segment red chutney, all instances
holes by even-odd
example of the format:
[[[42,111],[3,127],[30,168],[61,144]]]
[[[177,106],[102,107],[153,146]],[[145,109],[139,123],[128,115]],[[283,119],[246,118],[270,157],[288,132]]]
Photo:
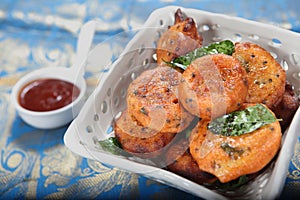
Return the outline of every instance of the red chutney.
[[[73,84],[69,82],[63,80],[50,78],[44,79],[38,79],[31,82],[24,86],[19,94],[19,102],[22,107],[32,111],[50,111],[58,109],[63,107],[69,104],[73,101],[79,96],[80,92],[79,88]]]

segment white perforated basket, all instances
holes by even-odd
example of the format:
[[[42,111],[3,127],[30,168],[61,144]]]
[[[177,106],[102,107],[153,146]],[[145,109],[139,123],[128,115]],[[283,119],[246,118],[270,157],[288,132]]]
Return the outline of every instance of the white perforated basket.
[[[171,6],[156,10],[151,14],[142,29],[126,33],[110,39],[96,46],[89,54],[88,64],[96,66],[106,65],[103,60],[113,60],[117,58],[111,65],[107,65],[100,77],[98,86],[90,96],[78,116],[69,127],[64,138],[65,145],[74,152],[84,157],[95,160],[142,175],[206,199],[274,199],[281,193],[285,180],[290,160],[300,128],[297,122],[300,120],[300,111],[298,110],[288,130],[284,135],[282,146],[276,161],[272,163],[252,181],[234,190],[214,191],[165,170],[156,167],[144,160],[139,160],[112,154],[103,150],[99,146],[98,141],[107,138],[112,133],[112,121],[126,106],[126,93],[129,83],[143,71],[156,66],[153,57],[157,41],[162,32],[166,30],[167,26],[174,23],[174,14],[178,7]],[[295,86],[295,90],[299,93],[300,83],[300,34],[269,25],[234,17],[211,13],[193,9],[181,8],[184,13],[190,17],[194,18],[204,39],[204,45],[225,39],[229,39],[234,42],[249,41],[259,44],[271,53],[285,69],[287,73],[287,79]],[[117,42],[118,47],[108,52],[107,46]],[[124,42],[131,38],[130,43]]]

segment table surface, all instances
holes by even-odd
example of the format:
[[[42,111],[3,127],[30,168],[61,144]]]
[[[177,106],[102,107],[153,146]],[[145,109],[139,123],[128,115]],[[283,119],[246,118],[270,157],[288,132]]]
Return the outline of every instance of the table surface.
[[[10,100],[10,94],[13,86],[21,76],[37,68],[53,66],[70,66],[74,61],[78,31],[84,22],[94,18],[98,19],[102,24],[94,42],[100,42],[120,32],[135,28],[141,27],[151,12],[155,9],[169,5],[175,5],[193,8],[240,17],[276,25],[300,33],[300,2],[296,0],[235,1],[231,6],[231,0],[205,0],[195,1],[155,0],[124,1],[105,0],[93,1],[73,0],[61,1],[55,0],[49,1],[43,0],[39,1],[1,0],[0,5],[0,127],[0,199],[23,198],[114,198],[155,198],[198,199],[191,195],[163,184],[148,179],[139,175],[121,170],[89,159],[83,158],[71,152],[63,143],[63,137],[68,126],[52,130],[42,130],[31,127],[23,122],[16,112]],[[287,199],[294,195],[300,195],[300,144],[298,138],[287,176],[281,199]],[[88,67],[86,77],[89,88],[95,86],[100,69]]]

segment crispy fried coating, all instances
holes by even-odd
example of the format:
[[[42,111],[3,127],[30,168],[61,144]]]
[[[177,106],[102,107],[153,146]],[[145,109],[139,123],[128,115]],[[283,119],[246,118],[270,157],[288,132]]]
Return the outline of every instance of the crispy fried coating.
[[[140,157],[154,157],[159,155],[161,150],[168,144],[171,142],[175,135],[176,134],[170,133],[163,133],[141,126],[131,118],[128,113],[126,109],[119,118],[115,121],[114,126],[115,135],[118,140],[121,144],[123,149],[128,152]]]
[[[270,53],[260,46],[256,44],[248,42],[243,43],[235,43],[235,51],[233,57],[237,58],[242,64],[245,68],[247,72],[248,81],[249,85],[247,98],[246,101],[250,103],[263,103],[272,109],[277,106],[280,102],[284,93],[285,89],[286,76],[285,72],[278,62],[276,61]]]
[[[186,17],[185,17],[180,8],[178,8],[175,13],[174,16],[174,20],[175,18],[174,24],[176,24],[184,21]]]
[[[178,84],[182,74],[170,67],[166,66],[164,67],[159,67],[145,71],[132,82],[129,86],[127,94],[127,99],[128,113],[143,126],[148,127],[163,133],[178,133],[185,129],[193,119],[193,116],[185,110],[178,100]]]
[[[170,171],[181,176],[182,176],[199,184],[208,183],[212,183],[216,181],[217,179],[216,177],[199,169],[198,165],[191,155],[189,151],[190,150],[185,147],[189,144],[185,144],[183,143],[188,143],[188,141],[184,141],[182,142],[171,146],[169,150],[167,151],[166,156],[167,163],[170,163],[166,168]]]
[[[278,121],[264,126],[252,132],[238,136],[229,136],[227,137],[214,134],[207,129],[208,121],[200,121],[199,123],[192,132],[192,140],[190,144],[190,150],[191,154],[198,164],[200,169],[216,176],[223,183],[228,182],[246,174],[252,174],[264,168],[274,157],[280,148],[282,135],[280,125]]]
[[[124,150],[134,155],[144,158],[157,158],[158,154],[164,159],[161,163],[170,171],[200,184],[215,182],[218,178],[223,184],[244,175],[257,173],[267,165],[274,157],[280,148],[283,130],[288,126],[299,105],[299,99],[295,94],[290,84],[286,83],[286,74],[278,62],[273,58],[271,54],[258,45],[250,42],[236,43],[233,56],[221,54],[203,56],[193,61],[182,74],[164,64],[176,58],[202,46],[203,38],[198,32],[196,23],[192,17],[186,17],[179,8],[175,14],[174,25],[168,27],[158,40],[156,52],[158,67],[144,72],[130,84],[127,93],[127,108],[115,122],[114,127],[115,135]],[[262,103],[275,113],[277,118],[283,118],[282,122],[275,122],[264,126],[252,132],[238,136],[227,137],[214,134],[207,129],[209,121],[224,114],[253,105],[243,103]],[[174,139],[191,124],[195,116],[202,118],[193,130],[189,138],[173,144]]]
[[[246,72],[238,60],[231,56],[223,54],[217,54],[213,55],[207,55],[199,58],[193,61],[182,74],[182,78],[178,88],[180,101],[189,112],[203,119],[209,120],[227,113],[237,110],[246,99],[248,86],[247,83]]]
[[[278,105],[273,108],[273,112],[274,112],[277,118],[282,119],[280,122],[283,133],[284,132],[290,124],[292,120],[295,113],[299,107],[300,105],[299,98],[295,93],[292,85],[288,82],[286,82],[285,89],[285,93],[284,91],[283,97],[281,101]]]
[[[202,46],[203,37],[199,35],[195,21],[191,17],[184,18],[183,14],[179,8],[175,14],[175,21],[174,25],[170,26],[167,31],[165,31],[159,39],[157,46],[157,52],[156,50],[157,58],[157,63],[160,64],[166,61],[168,62],[179,56],[183,55],[193,50]]]

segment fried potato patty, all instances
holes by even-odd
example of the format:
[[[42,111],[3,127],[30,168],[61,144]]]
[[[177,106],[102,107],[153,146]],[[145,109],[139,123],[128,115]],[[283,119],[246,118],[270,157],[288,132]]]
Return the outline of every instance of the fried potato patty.
[[[152,157],[157,156],[161,153],[159,151],[163,149],[165,146],[171,142],[175,135],[176,134],[170,133],[163,133],[138,125],[128,114],[126,109],[119,118],[115,121],[114,126],[115,135],[124,150],[137,156],[144,157]]]
[[[132,82],[129,86],[127,94],[127,99],[128,113],[143,126],[156,130],[163,133],[167,132],[170,133],[178,133],[185,129],[193,119],[193,116],[185,110],[178,100],[178,84],[182,74],[170,67],[166,66],[164,67],[159,67],[145,71]]]
[[[195,21],[192,18],[188,17],[185,19],[180,9],[178,9],[175,14],[175,20],[174,25],[170,26],[167,31],[162,34],[158,41],[156,53],[157,57],[157,63],[159,64],[165,61],[169,62],[170,61],[177,57],[185,54],[193,50],[202,46],[203,37],[199,35]]]
[[[246,174],[251,174],[257,172],[265,167],[274,157],[280,148],[282,135],[280,125],[278,121],[261,127],[253,132],[237,136],[227,136],[229,137],[214,134],[207,129],[208,121],[200,121],[198,125],[194,129],[192,133],[192,139],[190,145],[190,150],[191,154],[198,164],[200,169],[216,176],[223,183],[228,182]],[[247,105],[246,105],[241,109],[244,109]]]
[[[189,151],[190,150],[185,148],[188,145],[188,141],[184,141],[184,142],[176,144],[177,145],[172,145],[166,154],[166,158],[168,165],[166,168],[170,171],[181,176],[182,176],[199,184],[208,183],[212,183],[217,180],[217,178],[211,174],[205,172],[199,169],[198,165],[191,155]]]
[[[270,53],[263,48],[256,44],[248,42],[243,43],[235,43],[235,51],[233,57],[237,58],[242,64],[247,71],[248,83],[249,84],[248,93],[246,101],[250,103],[262,103],[266,105],[270,108],[272,108],[280,103],[285,90],[286,74],[282,67],[280,65],[273,57]]]
[[[245,68],[243,68],[238,60],[231,56],[223,54],[217,54],[213,55],[207,55],[194,60],[183,73],[178,89],[179,93],[179,99],[187,111],[203,119],[209,120],[224,114],[237,110],[246,99],[248,87]]]

